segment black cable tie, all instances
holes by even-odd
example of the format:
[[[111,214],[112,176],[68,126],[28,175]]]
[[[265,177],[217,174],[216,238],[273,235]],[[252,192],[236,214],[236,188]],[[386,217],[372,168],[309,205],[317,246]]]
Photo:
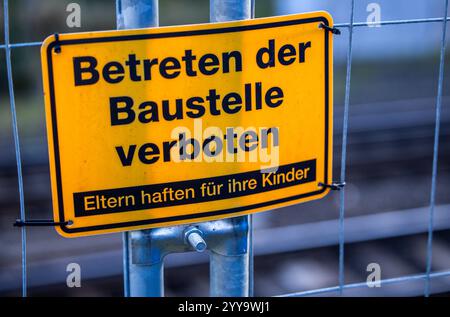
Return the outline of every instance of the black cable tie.
[[[57,33],[54,34],[55,38],[55,44],[56,42],[54,49],[55,53],[59,54],[60,52],[61,54],[61,47],[59,41],[59,34]]]
[[[52,220],[25,220],[17,219],[13,225],[13,226],[17,227],[32,226],[64,226],[72,224],[72,221],[56,222]]]
[[[322,187],[329,188],[332,190],[336,190],[338,191],[342,189],[346,184],[345,182],[334,182],[330,184],[319,183],[318,185]]]
[[[332,34],[339,35],[341,34],[341,32],[338,28],[332,27],[329,26],[323,23],[320,23],[319,26],[319,28],[322,28],[332,33]]]

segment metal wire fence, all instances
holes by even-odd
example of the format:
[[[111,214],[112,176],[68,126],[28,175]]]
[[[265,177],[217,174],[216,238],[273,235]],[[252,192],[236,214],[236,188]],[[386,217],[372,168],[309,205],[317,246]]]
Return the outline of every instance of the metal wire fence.
[[[351,0],[350,22],[346,23],[335,24],[335,28],[347,29],[349,35],[348,39],[343,120],[340,177],[340,182],[344,183],[346,179],[347,153],[347,140],[348,134],[351,84],[353,48],[354,41],[353,36],[355,28],[369,27],[373,25],[396,25],[430,23],[442,23],[439,62],[439,71],[437,81],[438,87],[436,95],[434,138],[429,206],[426,259],[426,267],[424,273],[381,280],[379,285],[386,285],[418,280],[425,281],[424,296],[430,296],[430,284],[432,279],[450,277],[450,271],[432,272],[433,231],[434,225],[434,215],[436,203],[436,191],[438,159],[442,104],[442,99],[444,83],[444,71],[446,47],[446,37],[448,17],[448,6],[449,0],[443,0],[444,10],[442,17],[371,22],[354,22],[355,0]],[[17,173],[19,197],[20,220],[25,222],[26,216],[21,153],[14,88],[11,57],[12,49],[41,46],[41,42],[10,43],[9,14],[9,0],[3,0],[4,16],[4,43],[0,48],[5,50],[7,77],[15,154]],[[321,295],[337,292],[341,295],[344,290],[368,287],[366,282],[345,284],[344,268],[345,248],[345,187],[340,191],[339,204],[339,274],[337,286],[279,295],[283,297]],[[21,263],[22,277],[22,296],[27,296],[27,235],[26,226],[21,226],[21,253],[22,259]],[[253,7],[256,0],[252,0]]]

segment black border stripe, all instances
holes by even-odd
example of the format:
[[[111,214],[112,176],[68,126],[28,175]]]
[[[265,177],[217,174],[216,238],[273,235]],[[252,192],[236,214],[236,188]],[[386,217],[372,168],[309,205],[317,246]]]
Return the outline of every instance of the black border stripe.
[[[57,45],[61,46],[65,45],[84,44],[121,41],[141,40],[189,36],[229,33],[303,24],[317,22],[321,22],[329,26],[329,22],[326,17],[316,17],[312,18],[299,19],[251,25],[198,30],[145,34],[103,37],[84,39],[61,40],[52,42],[47,46],[47,61],[52,127],[56,181],[58,200],[58,210],[60,221],[64,223],[64,210],[61,171],[59,151],[59,145],[54,84],[52,57],[52,49]],[[126,222],[85,227],[71,228],[64,225],[60,226],[61,230],[66,233],[75,233],[100,230],[131,227],[149,224],[153,224],[191,219],[199,219],[219,215],[225,215],[264,207],[321,194],[327,189],[322,187],[322,189],[312,192],[260,203],[223,210],[218,210],[193,214]],[[324,183],[329,183],[328,170],[329,117],[329,33],[324,29],[325,45],[325,143],[324,168]]]

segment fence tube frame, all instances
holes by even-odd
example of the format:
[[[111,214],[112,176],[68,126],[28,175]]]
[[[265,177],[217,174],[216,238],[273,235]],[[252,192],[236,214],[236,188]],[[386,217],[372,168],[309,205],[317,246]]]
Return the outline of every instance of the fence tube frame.
[[[252,294],[253,280],[251,237],[251,215],[232,218],[200,223],[193,225],[186,225],[142,230],[123,233],[123,240],[124,292],[126,296],[153,297],[164,296],[164,259],[168,254],[173,253],[196,251],[201,252],[204,248],[198,249],[192,242],[189,235],[195,232],[197,242],[201,238],[210,252],[210,296],[248,296]],[[153,27],[158,26],[158,0],[117,0],[116,4],[118,29]],[[252,17],[254,5],[253,0],[233,0],[215,1],[211,0],[210,15],[212,22],[248,19]]]

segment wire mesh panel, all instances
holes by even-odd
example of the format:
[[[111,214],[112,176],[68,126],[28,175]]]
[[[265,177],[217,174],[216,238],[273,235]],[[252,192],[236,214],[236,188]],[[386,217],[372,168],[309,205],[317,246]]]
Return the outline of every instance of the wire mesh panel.
[[[438,71],[435,107],[434,135],[431,172],[431,185],[429,191],[428,222],[427,234],[426,265],[422,274],[418,274],[380,280],[381,285],[399,284],[408,281],[424,281],[425,286],[423,292],[424,296],[429,296],[431,292],[430,285],[432,280],[437,278],[450,277],[450,263],[448,271],[432,272],[433,242],[433,233],[435,225],[436,198],[441,120],[443,98],[446,45],[448,14],[448,0],[442,0],[444,9],[442,17],[394,20],[384,20],[372,23],[383,26],[389,25],[438,24],[442,26],[440,37],[439,67]],[[4,18],[4,43],[0,47],[5,50],[7,78],[10,108],[17,174],[19,198],[19,221],[26,222],[26,213],[24,191],[24,179],[22,171],[22,160],[14,90],[12,56],[14,49],[40,46],[41,42],[10,43],[10,29],[9,0],[3,0]],[[351,92],[354,36],[354,29],[371,27],[371,22],[355,22],[355,6],[359,1],[351,0],[350,19],[348,23],[335,24],[336,28],[348,31],[348,37],[346,57],[344,107],[342,114],[342,135],[339,182],[344,184],[347,180],[347,165],[348,133],[349,127],[352,123],[349,119],[349,112],[351,104]],[[344,290],[356,289],[367,287],[367,282],[345,284],[345,247],[346,239],[345,234],[346,214],[346,192],[344,187],[339,193],[339,206],[338,231],[339,260],[338,265],[338,285],[331,287],[279,295],[283,296],[307,296],[333,294],[343,294]],[[22,295],[27,297],[27,231],[25,226],[21,226],[21,253]],[[124,243],[128,246],[128,237],[124,234]]]
[[[403,282],[409,280],[425,279],[424,296],[428,297],[430,294],[430,280],[433,278],[449,276],[450,271],[435,273],[431,273],[434,219],[434,213],[436,201],[436,182],[437,176],[438,156],[442,101],[445,57],[446,45],[446,33],[448,17],[448,0],[445,0],[444,13],[442,18],[417,19],[375,22],[379,25],[395,25],[421,23],[433,23],[438,22],[442,24],[442,33],[441,37],[438,84],[438,89],[436,98],[435,115],[435,126],[431,182],[427,246],[426,271],[424,274],[381,280],[379,284],[383,285]],[[346,176],[347,152],[347,140],[349,120],[348,117],[350,102],[353,38],[353,32],[355,27],[369,27],[371,22],[354,22],[355,0],[351,0],[350,23],[336,24],[335,27],[340,28],[347,28],[349,32],[347,59],[345,91],[345,97],[342,140],[341,165],[340,181],[345,184]],[[345,284],[344,269],[344,250],[345,238],[344,234],[345,214],[345,187],[340,192],[339,217],[339,286],[321,289],[282,295],[283,296],[303,296],[316,295],[338,291],[341,295],[344,289],[367,287],[367,282],[361,283]]]

